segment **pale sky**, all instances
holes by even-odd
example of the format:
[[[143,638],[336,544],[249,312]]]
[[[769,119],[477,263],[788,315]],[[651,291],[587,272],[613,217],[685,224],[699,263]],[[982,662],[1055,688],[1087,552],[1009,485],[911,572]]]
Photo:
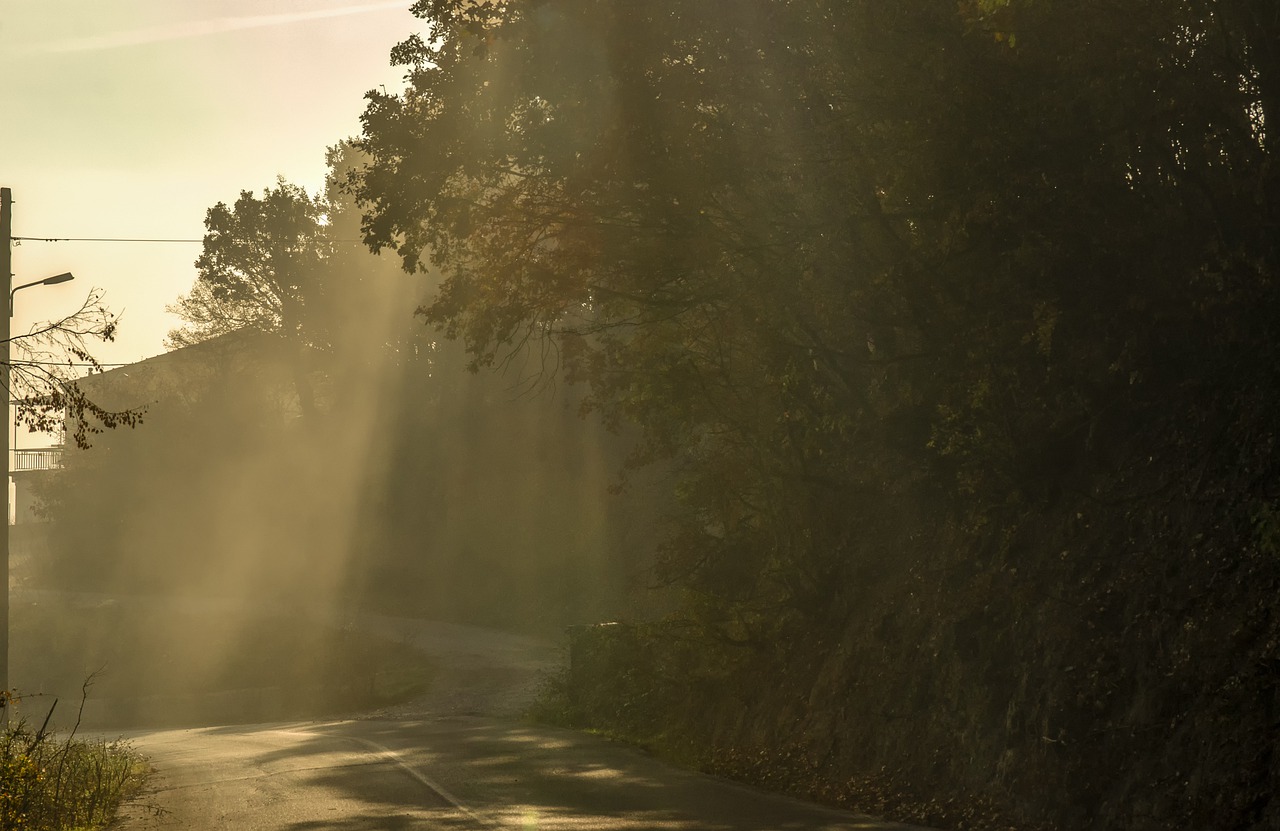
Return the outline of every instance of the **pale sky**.
[[[241,189],[259,191],[281,175],[315,193],[323,181],[325,148],[358,132],[364,92],[381,85],[399,90],[401,72],[389,66],[389,49],[424,24],[408,13],[409,0],[5,0],[0,25],[0,184],[14,191],[14,236],[57,237],[201,238],[205,211],[218,201],[233,202]],[[199,244],[24,242],[12,250],[15,285],[72,270],[75,282],[25,290],[16,295],[14,333],[73,309],[91,286],[105,290],[107,307],[123,315],[117,342],[94,351],[101,361],[124,363],[161,353],[163,337],[178,322],[163,310],[191,287]]]

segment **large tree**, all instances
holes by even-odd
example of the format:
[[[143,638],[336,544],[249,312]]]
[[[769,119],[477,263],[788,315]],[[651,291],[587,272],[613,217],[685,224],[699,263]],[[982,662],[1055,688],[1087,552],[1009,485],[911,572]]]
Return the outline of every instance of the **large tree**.
[[[466,341],[480,366],[548,334],[572,373],[591,380],[597,403],[645,424],[654,451],[689,462],[691,561],[754,560],[756,573],[793,574],[769,564],[780,555],[828,593],[822,561],[840,569],[881,508],[853,517],[937,466],[968,496],[974,528],[1012,492],[1022,506],[1065,486],[1081,490],[1113,454],[1106,444],[1108,418],[1156,418],[1181,365],[1200,379],[1221,377],[1200,361],[1231,362],[1223,350],[1265,331],[1273,225],[1265,132],[1270,24],[1230,4],[1157,3],[1066,20],[1059,9],[990,1],[952,9],[919,2],[886,10],[871,4],[753,2],[726,11],[679,0],[641,6],[573,0],[516,5],[439,0],[414,6],[429,28],[392,55],[409,69],[404,95],[371,94],[361,147],[374,159],[359,181],[372,245],[394,246],[411,269],[432,261],[447,279],[425,316]],[[1234,316],[1231,328],[1204,328],[1209,307]]]
[[[300,408],[305,415],[315,410],[314,396],[306,365],[305,350],[319,345],[309,319],[309,304],[322,289],[332,251],[323,199],[310,196],[304,189],[280,179],[275,188],[265,188],[260,199],[250,191],[243,191],[232,207],[220,202],[208,210],[202,253],[196,262],[197,278],[191,291],[170,308],[184,320],[184,325],[170,332],[165,345],[177,349],[245,328],[281,335],[294,346],[295,384]]]
[[[359,241],[360,215],[342,185],[363,159],[350,142],[339,142],[325,155],[329,168],[324,190],[314,195],[282,179],[258,195],[245,189],[232,206],[220,202],[208,210],[202,253],[196,262],[197,278],[191,290],[169,309],[184,321],[167,336],[166,345],[176,349],[247,328],[281,337],[293,349],[297,392],[303,413],[316,411],[314,384],[353,389],[347,400],[363,398],[354,389],[379,374],[375,366],[398,355],[402,359],[422,346],[423,333],[406,325],[410,312],[425,291],[423,278],[407,278],[389,258],[375,258]]]
[[[970,738],[950,770],[963,783],[997,782],[1010,793],[1061,792],[1075,806],[1124,805],[1141,786],[1082,760],[1140,754],[1147,782],[1171,780],[1178,768],[1143,737],[1165,722],[1196,735],[1186,687],[1219,689],[1193,706],[1267,720],[1274,633],[1264,591],[1278,576],[1263,552],[1274,546],[1275,342],[1280,229],[1278,18],[1243,0],[1071,4],[986,0],[959,4],[750,0],[727,8],[693,0],[651,2],[422,0],[413,7],[427,27],[392,53],[409,73],[404,94],[371,94],[360,145],[372,159],[358,178],[370,243],[398,250],[408,268],[438,267],[446,282],[424,316],[465,340],[477,366],[503,361],[529,343],[546,344],[610,415],[642,423],[650,454],[673,461],[686,507],[671,528],[665,570],[694,589],[702,619],[797,680],[768,705],[784,712],[821,680],[830,699],[859,701],[844,727],[859,740],[834,740],[830,713],[797,717],[775,732],[833,757],[875,743],[867,714],[898,713],[902,689],[920,690],[919,700],[965,700],[958,710],[917,716],[928,736],[897,734],[907,744]],[[1179,783],[1159,810],[1209,817],[1231,793],[1264,791],[1262,766],[1224,787]],[[848,679],[836,657],[776,645],[818,642],[848,634],[863,665],[885,665],[876,678]],[[1246,669],[1212,654],[1212,632],[1240,636]],[[1052,755],[1062,741],[1079,742],[1075,762]]]
[[[191,291],[172,308],[186,323],[169,334],[168,346],[180,347],[243,328],[284,333],[291,337],[304,336],[306,297],[317,285],[333,249],[325,232],[325,206],[321,199],[311,197],[304,189],[280,179],[275,188],[265,188],[260,199],[250,191],[242,191],[233,206],[220,202],[208,210],[202,255],[196,260],[197,280]]]
[[[425,316],[467,341],[478,366],[499,361],[548,334],[572,375],[592,380],[595,401],[612,416],[644,423],[652,456],[679,457],[690,502],[683,530],[672,536],[668,576],[685,575],[694,564],[735,574],[711,582],[743,599],[809,612],[830,601],[828,571],[839,566],[848,531],[843,517],[833,525],[832,494],[842,510],[873,518],[878,465],[849,464],[838,436],[850,432],[854,415],[874,407],[872,379],[918,348],[885,277],[903,248],[903,217],[886,217],[881,195],[904,165],[880,168],[866,160],[867,147],[881,141],[863,113],[893,104],[853,98],[859,76],[871,73],[857,46],[873,39],[831,3],[800,10],[784,4],[746,4],[727,12],[690,1],[644,6],[561,1],[520,9],[468,3],[419,3],[431,30],[402,44],[395,56],[410,67],[411,88],[402,97],[373,95],[361,147],[373,157],[359,192],[373,207],[366,229],[375,246],[394,244],[411,267],[431,258],[447,279]]]

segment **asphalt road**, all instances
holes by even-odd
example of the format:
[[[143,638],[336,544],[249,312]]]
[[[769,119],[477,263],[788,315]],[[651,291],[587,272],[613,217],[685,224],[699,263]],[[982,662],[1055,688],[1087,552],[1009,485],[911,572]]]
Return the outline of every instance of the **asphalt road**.
[[[145,794],[126,808],[122,829],[190,829],[397,831],[401,829],[559,829],[721,831],[888,829],[905,827],[767,794],[719,779],[671,767],[631,747],[586,734],[531,725],[513,717],[536,688],[539,673],[558,660],[551,644],[479,629],[416,621],[364,618],[359,625],[404,637],[438,658],[442,669],[433,690],[420,700],[350,720],[140,732],[129,736],[158,771]]]

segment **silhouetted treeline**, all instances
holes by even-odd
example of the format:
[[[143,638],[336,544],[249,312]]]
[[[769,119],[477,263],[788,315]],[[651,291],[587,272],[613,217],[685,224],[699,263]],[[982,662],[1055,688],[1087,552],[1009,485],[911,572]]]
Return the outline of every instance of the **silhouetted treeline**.
[[[1280,17],[1249,0],[1153,0],[1145,3],[933,2],[655,0],[646,4],[561,0],[516,4],[437,0],[417,4],[425,29],[394,51],[411,83],[402,95],[371,93],[358,146],[372,159],[354,178],[368,240],[444,277],[424,316],[464,340],[478,366],[500,363],[515,344],[547,340],[605,417],[641,425],[646,457],[677,470],[680,508],[667,528],[658,574],[689,590],[651,671],[629,673],[635,702],[650,702],[652,732],[691,739],[714,758],[770,760],[805,772],[827,795],[874,775],[923,802],[972,793],[1007,816],[1074,827],[1268,827],[1277,823],[1275,746],[1279,660],[1276,437],[1280,175],[1275,124],[1280,118]]]

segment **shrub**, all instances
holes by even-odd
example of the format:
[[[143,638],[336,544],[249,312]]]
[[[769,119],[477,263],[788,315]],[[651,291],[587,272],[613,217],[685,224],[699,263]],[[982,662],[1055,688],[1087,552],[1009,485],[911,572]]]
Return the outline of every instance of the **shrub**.
[[[0,731],[0,831],[54,831],[101,828],[110,822],[121,802],[139,789],[148,771],[143,757],[124,740],[78,739],[73,732],[62,739],[42,728],[34,732],[24,721]]]

